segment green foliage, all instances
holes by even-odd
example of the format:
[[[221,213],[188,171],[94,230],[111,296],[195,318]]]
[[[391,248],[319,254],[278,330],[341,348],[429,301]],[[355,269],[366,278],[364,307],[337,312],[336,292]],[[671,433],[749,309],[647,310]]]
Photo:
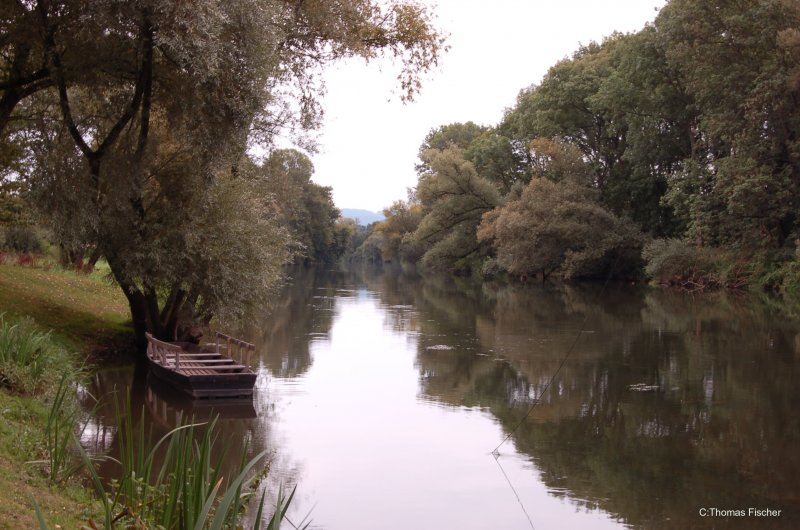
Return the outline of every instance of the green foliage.
[[[770,285],[773,289],[788,295],[796,299],[800,298],[800,262],[796,260],[783,263],[778,271],[779,277]]]
[[[462,150],[466,150],[471,144],[487,131],[487,127],[478,125],[470,121],[465,123],[453,123],[448,125],[444,125],[433,129],[427,134],[420,147],[418,155],[420,162],[416,167],[418,175],[422,175],[431,171],[431,167],[425,155],[425,152],[432,149],[442,151],[452,147]]]
[[[58,380],[57,372],[65,369],[57,365],[67,361],[67,354],[51,340],[50,333],[41,331],[30,318],[23,318],[15,321],[7,319],[4,314],[0,314],[0,385],[13,391],[34,394],[45,392],[52,389]]]
[[[361,263],[366,263],[379,264],[383,262],[383,258],[381,254],[381,250],[382,238],[374,232],[380,223],[374,223],[356,232],[352,245],[354,249],[352,254],[347,258],[351,261]]]
[[[797,175],[800,168],[800,151],[796,133],[800,124],[800,108],[798,104],[797,59],[800,55],[796,30],[800,21],[800,8],[796,3],[767,0],[742,3],[673,0],[660,12],[654,27],[665,43],[666,55],[671,69],[676,71],[698,114],[693,133],[692,165],[673,182],[669,202],[688,211],[686,221],[692,223],[692,235],[711,245],[735,245],[755,250],[777,249],[795,237],[799,191]]]
[[[4,247],[15,252],[36,253],[44,252],[42,242],[36,230],[33,226],[25,225],[12,225],[4,229]]]
[[[0,386],[12,391],[32,395],[39,395],[51,400],[44,431],[46,460],[27,462],[31,464],[46,464],[46,473],[51,484],[62,484],[82,466],[76,464],[72,450],[72,442],[78,419],[78,411],[74,401],[67,396],[76,391],[75,384],[76,373],[64,350],[54,342],[50,332],[42,332],[28,316],[11,323],[4,314],[0,314]]]
[[[166,287],[180,281],[187,291],[193,291],[200,294],[195,314],[242,320],[255,318],[265,301],[271,298],[282,275],[282,268],[287,259],[286,248],[287,234],[275,213],[276,206],[272,197],[264,194],[256,181],[226,175],[220,177],[208,196],[200,213],[196,214],[197,230],[176,239],[168,232],[166,241],[156,241],[162,251],[162,261],[153,263],[158,265],[163,278],[161,285]],[[169,262],[176,248],[182,251],[186,261]],[[150,277],[142,275],[142,282],[161,279],[152,272]]]
[[[630,218],[646,231],[657,234],[670,233],[680,228],[674,224],[669,206],[660,203],[666,188],[666,180],[671,170],[688,153],[684,113],[674,102],[686,104],[675,89],[674,80],[663,73],[663,52],[651,41],[647,28],[638,35],[612,35],[600,44],[594,43],[581,47],[573,56],[558,63],[551,68],[540,84],[521,91],[515,107],[506,114],[501,128],[518,143],[528,147],[532,141],[542,138],[558,139],[577,148],[589,164],[593,186],[600,190],[602,203],[616,214]],[[536,172],[539,162],[534,146],[527,155],[528,163]]]
[[[645,272],[651,280],[660,284],[669,285],[691,291],[698,291],[721,288],[741,289],[747,287],[751,281],[754,258],[720,248],[697,247],[684,240],[674,239],[656,239],[647,243],[642,250],[642,256],[645,262]]]
[[[384,221],[375,223],[369,237],[364,243],[368,246],[374,246],[379,250],[382,261],[386,262],[402,260],[414,262],[420,257],[421,253],[418,245],[413,238],[413,234],[418,227],[422,218],[422,207],[419,203],[400,201],[395,201],[392,205],[384,209],[383,213],[385,217]]]
[[[779,293],[795,300],[800,300],[800,240],[795,240],[794,253],[786,251],[762,255],[752,266],[751,287],[764,292]]]
[[[525,165],[509,138],[500,131],[486,126],[480,126],[470,121],[465,123],[454,123],[433,129],[427,134],[419,150],[420,163],[416,167],[419,177],[433,170],[425,153],[429,150],[445,151],[449,148],[459,149],[465,159],[471,162],[480,176],[494,183],[502,192],[507,192],[515,182],[521,179],[526,180]]]
[[[398,2],[385,5],[369,0],[324,1],[311,3],[193,0],[163,9],[149,2],[99,3],[62,0],[29,4],[16,2],[0,14],[0,23],[12,37],[0,41],[0,131],[12,138],[2,148],[4,180],[10,164],[15,162],[62,248],[75,255],[89,248],[106,259],[114,277],[128,299],[139,346],[147,330],[162,338],[174,338],[182,325],[222,314],[233,319],[252,312],[256,302],[263,301],[282,276],[277,272],[285,260],[287,238],[269,190],[259,190],[237,179],[244,153],[254,142],[269,149],[277,131],[294,133],[318,126],[321,111],[317,96],[321,89],[320,66],[338,58],[392,56],[402,65],[399,80],[403,99],[411,98],[420,88],[419,76],[434,67],[443,48],[443,38],[433,29],[428,11],[415,3]],[[325,188],[309,188],[306,208],[319,216],[309,220],[309,257],[319,260],[320,249],[336,248],[333,225],[338,215]],[[12,113],[19,119],[12,132],[6,125]]]
[[[673,238],[669,239],[655,239],[644,245],[642,255],[645,262],[645,272],[650,278],[659,282],[667,281],[695,268],[700,260],[700,253],[696,247],[681,239]]]
[[[0,153],[0,226],[19,225],[31,224],[33,220],[33,207],[29,200],[25,197],[26,183],[16,178],[18,169],[14,160],[3,160],[1,151]],[[4,145],[0,141],[0,151]],[[10,176],[2,175],[9,172]]]
[[[502,193],[507,193],[516,182],[529,180],[530,176],[523,162],[513,146],[512,141],[495,130],[488,130],[470,142],[464,152],[464,157],[473,164],[478,174],[482,177],[494,183]]]
[[[44,431],[47,469],[48,478],[51,484],[62,484],[74,476],[83,464],[76,459],[76,455],[73,449],[73,442],[78,429],[78,438],[88,424],[88,420],[79,429],[79,409],[72,398],[77,390],[74,377],[66,370],[60,380],[51,404],[47,419],[47,423]]]
[[[640,231],[660,239],[646,253],[649,276],[668,282],[694,287],[726,286],[739,287],[752,282],[773,290],[793,277],[792,260],[781,254],[800,234],[797,212],[800,207],[800,33],[800,8],[797,3],[778,0],[743,2],[670,0],[652,24],[633,34],[616,34],[581,47],[570,57],[556,63],[538,84],[522,90],[515,105],[496,128],[482,128],[471,123],[453,124],[431,131],[421,149],[455,146],[481,177],[496,184],[506,205],[485,215],[482,241],[493,241],[497,255],[475,251],[488,274],[495,274],[499,266],[519,274],[559,270],[566,276],[594,275],[605,267],[602,257],[610,247],[636,249],[638,244],[619,246],[621,240],[637,240],[632,222]],[[422,161],[418,191],[426,216],[416,234],[428,235],[442,229],[446,212],[460,212],[458,205],[432,203],[426,195],[431,165]],[[438,249],[427,249],[424,260],[453,264],[452,251],[457,248],[474,251],[468,226],[461,231],[443,230]],[[521,187],[532,176],[566,184],[559,187],[537,182],[539,195],[570,204],[581,221],[574,225],[568,213],[551,207]],[[634,274],[642,262],[636,251],[612,252],[626,274]],[[619,231],[619,241],[590,236],[591,218],[610,235]],[[548,237],[531,235],[544,226],[553,227]],[[578,194],[577,183],[587,189]]]
[[[219,474],[220,464],[212,458],[217,440],[216,419],[207,424],[191,424],[179,425],[156,442],[146,434],[140,419],[138,429],[134,427],[130,402],[122,410],[118,409],[118,418],[121,474],[107,486],[99,476],[95,459],[89,457],[70,430],[70,440],[77,449],[103,505],[103,528],[172,528],[204,530],[238,529],[240,516],[253,493],[247,486],[253,469],[267,456],[267,450],[247,461],[243,460],[234,477],[224,477]],[[293,491],[287,500],[281,492],[275,512],[269,522],[269,528],[279,528],[293,497]],[[43,516],[36,505],[40,528],[48,528]],[[264,498],[259,506],[259,519],[253,528],[260,528]],[[53,407],[54,411],[61,410],[64,394],[60,393],[61,398]],[[52,411],[51,416],[61,414]]]
[[[459,272],[467,272],[479,267],[479,261],[484,250],[476,238],[476,230],[482,214],[495,208],[501,200],[496,187],[489,181],[478,175],[472,163],[464,159],[462,151],[456,147],[452,146],[442,151],[434,149],[423,152],[423,160],[432,169],[421,176],[417,190],[417,196],[423,206],[424,215],[414,235],[414,240],[424,251],[421,262],[426,268]]]
[[[282,522],[286,517],[286,513],[293,499],[296,492],[296,486],[287,497],[282,487],[281,486],[278,493],[274,515],[270,520],[266,529],[267,530],[279,530]],[[304,525],[305,520],[298,524],[300,526],[293,525],[293,527],[299,530],[305,530],[310,527],[311,522],[305,523]],[[262,502],[259,508],[257,519],[257,524],[254,530],[258,530],[261,520],[261,509],[263,505],[263,497]]]
[[[554,182],[560,182],[568,179],[584,186],[591,187],[594,179],[590,164],[587,164],[580,150],[573,144],[558,139],[536,138],[530,141],[529,148],[532,173],[537,177],[546,178]]]
[[[321,186],[311,181],[314,169],[310,159],[301,152],[291,149],[280,149],[272,152],[260,167],[251,168],[255,178],[260,179],[263,185],[263,191],[274,194],[281,221],[288,226],[292,240],[294,262],[317,263],[331,263],[341,256],[341,240],[337,234],[337,221],[341,214],[333,202],[330,187]]]
[[[557,182],[535,177],[519,197],[484,215],[477,236],[482,240],[491,240],[496,252],[498,263],[510,273],[525,277],[541,273],[544,277],[556,271],[567,278],[596,277],[611,273],[621,276],[628,272],[629,265],[641,246],[641,236],[633,225],[620,219],[598,204],[596,191],[570,180]]]

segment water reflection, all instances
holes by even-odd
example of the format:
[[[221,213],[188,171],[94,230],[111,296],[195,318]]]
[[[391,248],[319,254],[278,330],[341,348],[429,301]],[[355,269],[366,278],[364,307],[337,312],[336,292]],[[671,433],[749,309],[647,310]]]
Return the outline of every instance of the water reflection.
[[[276,310],[253,335],[262,353],[260,378],[254,402],[247,411],[218,411],[231,444],[247,440],[252,451],[274,450],[268,487],[274,492],[280,482],[301,485],[292,516],[300,519],[312,506],[316,528],[530,528],[503,474],[488,453],[510,433],[512,438],[500,448],[500,464],[537,527],[746,528],[800,528],[800,436],[798,372],[800,357],[800,325],[755,300],[719,296],[695,298],[625,286],[574,286],[490,287],[371,271],[326,274],[306,269],[276,302]],[[198,414],[197,408],[151,392],[139,398],[152,410],[147,421],[167,426],[180,414]],[[784,510],[780,519],[704,519],[697,513],[701,507],[732,509],[767,507]],[[83,437],[94,448],[113,446],[114,432],[102,418]],[[98,374],[98,385],[122,384],[131,374]]]
[[[531,456],[551,491],[609,511],[633,526],[676,528],[704,526],[696,514],[699,507],[771,506],[784,511],[780,521],[769,521],[765,527],[796,527],[800,482],[800,428],[796,411],[800,398],[797,384],[798,323],[776,316],[757,303],[718,296],[693,299],[672,293],[611,288],[600,298],[599,288],[549,287],[485,289],[477,296],[446,282],[420,286],[411,280],[404,291],[414,293],[410,303],[419,310],[420,336],[417,360],[424,397],[456,406],[487,406],[507,430],[523,423],[512,436],[516,450]],[[706,525],[754,527],[754,520],[708,521]],[[544,389],[578,336],[570,355],[547,393]],[[531,403],[540,400],[532,414],[522,421]]]

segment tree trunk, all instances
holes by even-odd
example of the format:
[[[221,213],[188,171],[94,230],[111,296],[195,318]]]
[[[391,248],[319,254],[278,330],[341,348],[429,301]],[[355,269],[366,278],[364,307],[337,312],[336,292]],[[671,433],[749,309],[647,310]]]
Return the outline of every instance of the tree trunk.
[[[146,332],[154,332],[150,324],[153,320],[148,313],[148,303],[144,295],[140,289],[123,275],[115,254],[112,250],[106,249],[104,252],[108,261],[111,272],[124,294],[128,302],[133,326],[134,336],[134,342],[138,352],[144,354],[147,348]]]
[[[123,286],[123,290],[129,303],[134,331],[134,341],[138,352],[144,354],[147,348],[147,341],[144,333],[149,332],[148,324],[147,305],[141,292],[137,291],[131,292]]]
[[[99,245],[96,245],[89,256],[87,261],[84,266],[83,271],[88,274],[93,272],[97,262],[102,255]]]
[[[160,314],[160,321],[165,335],[171,336],[173,341],[177,339],[177,333],[181,312],[185,304],[187,293],[182,289],[177,286],[174,286]]]

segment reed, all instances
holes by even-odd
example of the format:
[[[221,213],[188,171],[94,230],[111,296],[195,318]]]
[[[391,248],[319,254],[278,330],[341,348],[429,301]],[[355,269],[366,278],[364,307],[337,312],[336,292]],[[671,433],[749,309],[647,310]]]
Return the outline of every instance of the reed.
[[[75,395],[76,389],[76,374],[66,370],[61,376],[51,402],[46,420],[44,432],[44,440],[46,459],[40,460],[28,461],[27,464],[46,464],[46,475],[51,484],[63,484],[78,473],[84,464],[75,449],[74,440],[80,438],[89,423],[89,418],[81,424],[79,409],[70,397]],[[98,401],[88,415],[90,419],[94,415],[100,403]]]
[[[82,465],[81,461],[76,462],[72,444],[73,438],[73,432],[77,423],[77,410],[69,405],[68,396],[74,389],[70,383],[69,374],[65,373],[61,378],[49,410],[45,431],[45,441],[47,460],[34,462],[39,463],[44,462],[48,464],[47,474],[51,483],[59,483],[68,479],[76,473]]]
[[[9,388],[13,391],[30,394],[34,394],[55,384],[55,371],[53,366],[57,361],[66,357],[65,353],[51,340],[50,333],[39,330],[31,318],[22,318],[16,321],[9,321],[4,314],[0,314],[0,386]]]
[[[216,419],[203,423],[190,423],[179,425],[156,441],[144,427],[143,410],[139,417],[138,428],[134,424],[130,401],[126,400],[124,407],[117,406],[118,439],[120,450],[118,462],[121,468],[119,478],[106,483],[100,476],[94,461],[81,446],[73,429],[72,439],[102,504],[103,522],[89,521],[89,528],[156,528],[188,530],[217,530],[241,528],[240,518],[254,493],[249,486],[251,472],[267,456],[267,450],[247,461],[243,458],[235,475],[227,480],[219,474],[221,456],[215,459],[218,429]],[[268,523],[268,530],[279,528],[294,494],[287,497],[280,492],[274,513]],[[253,529],[260,529],[264,503],[262,495]],[[40,528],[48,529],[43,519],[39,519]]]

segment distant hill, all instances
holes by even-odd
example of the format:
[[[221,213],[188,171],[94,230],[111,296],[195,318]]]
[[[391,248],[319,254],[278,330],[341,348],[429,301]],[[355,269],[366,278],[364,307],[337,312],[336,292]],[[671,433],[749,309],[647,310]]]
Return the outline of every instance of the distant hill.
[[[381,213],[360,209],[341,208],[341,216],[357,220],[358,224],[365,226],[377,221],[383,221],[385,216]]]

